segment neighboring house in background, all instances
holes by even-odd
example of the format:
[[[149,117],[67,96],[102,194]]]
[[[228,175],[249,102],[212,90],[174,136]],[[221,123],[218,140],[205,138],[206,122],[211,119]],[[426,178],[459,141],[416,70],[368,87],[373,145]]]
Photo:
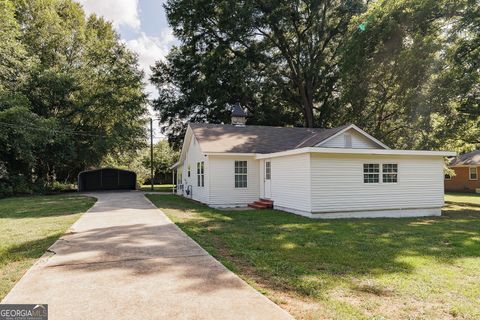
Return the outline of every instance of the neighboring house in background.
[[[448,191],[475,192],[480,193],[480,182],[479,178],[480,170],[480,149],[472,152],[461,155],[455,158],[449,163],[449,167],[454,170],[455,174],[454,176],[445,175],[445,190]]]
[[[452,152],[434,151],[392,150],[353,124],[330,129],[290,128],[245,125],[245,114],[238,104],[232,112],[232,124],[225,125],[219,124],[189,123],[179,161],[171,168],[176,169],[177,193],[214,207],[238,207],[250,205],[259,208],[273,204],[274,208],[313,218],[381,217],[440,216],[444,200],[444,157],[457,155]]]

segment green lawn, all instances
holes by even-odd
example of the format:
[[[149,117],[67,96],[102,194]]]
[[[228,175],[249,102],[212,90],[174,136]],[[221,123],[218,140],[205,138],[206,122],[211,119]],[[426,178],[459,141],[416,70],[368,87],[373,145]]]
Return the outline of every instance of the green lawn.
[[[445,201],[448,203],[462,204],[475,205],[479,205],[480,207],[480,194],[468,193],[447,193],[445,196]]]
[[[171,192],[174,185],[172,184],[163,184],[161,185],[154,185],[154,191],[161,192]],[[151,185],[142,185],[140,190],[145,191],[151,191]]]
[[[89,209],[95,202],[94,198],[76,196],[72,195],[56,195],[54,196],[35,196],[0,199],[0,300],[4,297],[25,272],[79,217],[81,213]]]
[[[207,250],[244,279],[298,318],[315,319],[480,319],[480,207],[450,204],[445,209],[442,217],[429,218],[334,220],[317,221],[274,210],[256,211],[221,211],[172,195],[146,195],[181,228]]]

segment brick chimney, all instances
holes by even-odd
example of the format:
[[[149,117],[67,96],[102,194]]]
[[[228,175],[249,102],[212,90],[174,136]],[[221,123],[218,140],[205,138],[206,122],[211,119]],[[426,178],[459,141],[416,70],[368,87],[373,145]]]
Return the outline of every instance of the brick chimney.
[[[246,124],[247,113],[245,112],[244,108],[241,107],[240,103],[235,103],[237,104],[234,104],[231,110],[231,124],[232,124],[236,126],[245,126]]]

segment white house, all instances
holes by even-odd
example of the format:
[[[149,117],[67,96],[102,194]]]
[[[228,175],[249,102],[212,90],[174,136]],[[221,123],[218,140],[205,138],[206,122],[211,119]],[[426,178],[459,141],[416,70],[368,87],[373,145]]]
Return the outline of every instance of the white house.
[[[214,207],[239,207],[249,205],[259,208],[272,203],[274,208],[313,218],[384,217],[439,216],[444,202],[444,156],[455,156],[454,152],[436,151],[393,150],[353,124],[330,129],[290,128],[245,125],[245,119],[241,111],[234,111],[231,125],[220,124],[190,123],[187,129],[179,161],[173,166],[177,181],[177,193]]]

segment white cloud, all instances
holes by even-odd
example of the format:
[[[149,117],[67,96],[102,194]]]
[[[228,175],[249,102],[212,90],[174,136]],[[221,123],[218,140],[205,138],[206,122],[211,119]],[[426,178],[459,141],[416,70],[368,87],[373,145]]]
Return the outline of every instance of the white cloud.
[[[139,29],[141,24],[140,22],[138,0],[76,0],[81,4],[82,4],[87,14],[95,13],[96,14],[104,17],[112,22],[117,29],[121,26],[127,26],[137,30]]]
[[[132,50],[138,53],[140,65],[145,69],[146,67],[154,64],[154,62],[160,59],[164,59],[171,47],[174,43],[175,39],[170,29],[165,27],[161,32],[159,37],[147,36],[144,32],[140,33],[139,37],[131,40],[126,41],[127,46]]]
[[[137,37],[129,40],[122,40],[126,44],[128,48],[138,54],[140,68],[145,72],[145,91],[149,96],[150,100],[156,98],[158,95],[156,88],[148,81],[151,74],[150,66],[154,65],[155,61],[163,60],[168,53],[170,49],[176,42],[174,37],[170,28],[163,28],[158,36],[148,36],[142,31],[140,17],[139,0],[75,0],[83,5],[85,12],[89,15],[93,13],[103,17],[112,22],[113,26],[119,31],[120,27],[132,28]],[[154,121],[155,142],[164,138],[160,131],[158,121]],[[156,118],[155,112],[149,105],[148,110],[151,117]]]
[[[161,32],[159,37],[155,37],[147,36],[144,32],[140,33],[139,37],[131,40],[125,41],[127,47],[138,54],[140,68],[145,72],[147,80],[151,73],[150,66],[153,66],[156,61],[163,60],[176,40],[169,28],[164,28]],[[155,91],[152,85],[148,84],[148,79],[146,91],[149,93],[154,93]]]
[[[170,28],[166,28],[160,31],[160,36],[156,37],[149,36],[142,32],[141,31],[137,38],[126,41],[125,42],[128,48],[138,54],[140,68],[145,71],[145,91],[149,96],[150,100],[158,97],[158,93],[155,87],[149,82],[149,78],[152,73],[150,67],[154,65],[157,60],[164,60],[170,49],[176,42],[176,40]],[[165,138],[161,132],[158,121],[154,121],[154,129],[155,135],[154,142]],[[156,118],[155,112],[149,105],[149,113],[151,117]]]
[[[141,24],[139,14],[139,0],[76,0],[83,6],[87,14],[94,13],[111,21],[117,30],[121,26],[126,26],[134,29],[138,37],[128,40],[123,40],[127,47],[138,54],[140,68],[145,72],[146,93],[155,95],[156,91],[153,86],[149,83],[148,79],[151,74],[150,66],[154,65],[156,60],[164,59],[171,47],[176,41],[171,29],[167,27],[160,30],[159,36],[150,36],[144,33],[141,28]]]

